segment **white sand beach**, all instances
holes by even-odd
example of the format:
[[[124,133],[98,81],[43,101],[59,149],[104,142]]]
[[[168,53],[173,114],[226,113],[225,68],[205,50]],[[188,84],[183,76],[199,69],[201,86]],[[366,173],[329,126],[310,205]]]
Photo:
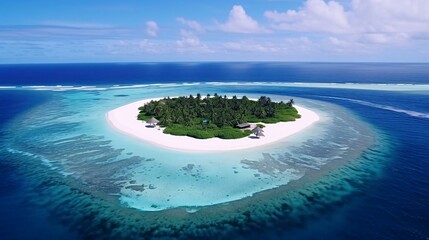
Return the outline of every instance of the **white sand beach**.
[[[216,138],[206,139],[197,139],[185,136],[176,136],[168,134],[164,134],[162,130],[158,127],[154,128],[148,128],[146,123],[136,119],[139,112],[138,108],[151,100],[160,100],[158,99],[147,99],[131,103],[120,107],[110,111],[106,114],[106,118],[111,126],[121,132],[129,135],[146,142],[170,149],[189,152],[202,152],[229,151],[253,148],[273,143],[280,140],[297,133],[319,120],[319,116],[314,112],[308,109],[294,105],[302,117],[293,122],[284,122],[273,124],[265,124],[264,133],[265,137],[258,138],[247,137],[239,139],[228,140]]]

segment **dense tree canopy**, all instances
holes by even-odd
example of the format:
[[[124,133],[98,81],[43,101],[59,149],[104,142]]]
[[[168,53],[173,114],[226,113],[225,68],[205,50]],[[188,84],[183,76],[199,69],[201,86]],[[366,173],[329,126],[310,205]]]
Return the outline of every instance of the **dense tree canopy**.
[[[240,99],[235,96],[231,98],[223,97],[216,94],[211,98],[209,94],[203,98],[199,93],[195,97],[191,95],[189,97],[167,98],[156,101],[152,101],[139,108],[140,112],[138,119],[143,120],[153,117],[158,119],[160,125],[167,127],[166,132],[172,129],[206,130],[204,131],[213,130],[228,129],[233,128],[238,124],[246,122],[257,122],[274,123],[282,121],[292,121],[300,117],[296,110],[292,105],[292,100],[287,103],[280,102],[280,103],[273,102],[269,97],[262,96],[256,101],[251,100],[244,96]],[[181,135],[190,135],[188,134],[178,134]]]

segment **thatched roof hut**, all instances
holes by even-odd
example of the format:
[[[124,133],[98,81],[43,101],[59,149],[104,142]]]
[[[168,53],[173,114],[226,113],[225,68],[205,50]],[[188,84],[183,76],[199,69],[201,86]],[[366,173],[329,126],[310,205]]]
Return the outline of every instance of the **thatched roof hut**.
[[[255,134],[264,132],[264,130],[258,126],[253,129],[252,130],[253,133]]]
[[[261,132],[259,132],[255,134],[257,138],[261,137],[265,137],[265,135]]]
[[[150,124],[151,125],[155,125],[160,121],[155,118],[153,116],[152,118],[146,121],[146,123]]]

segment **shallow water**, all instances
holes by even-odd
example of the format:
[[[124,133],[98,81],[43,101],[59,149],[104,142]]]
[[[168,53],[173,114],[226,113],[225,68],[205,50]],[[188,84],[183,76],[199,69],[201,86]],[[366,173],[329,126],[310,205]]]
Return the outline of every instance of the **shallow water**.
[[[429,98],[424,86],[416,85],[401,91],[396,82],[390,86],[370,85],[378,90],[373,91],[365,85],[355,84],[347,89],[309,84],[294,87],[289,84],[213,83],[184,84],[180,83],[136,86],[100,86],[82,89],[57,87],[18,88],[0,91],[0,97],[5,101],[13,99],[11,104],[2,108],[2,121],[0,163],[1,189],[0,202],[1,216],[0,235],[6,239],[55,238],[67,239],[86,238],[179,238],[310,239],[316,237],[333,239],[424,239],[428,237],[429,208],[427,204],[429,179],[427,146],[429,123],[427,119]],[[317,112],[322,117],[320,121],[298,135],[272,145],[244,151],[210,154],[191,154],[167,150],[136,141],[110,128],[103,115],[108,111],[124,104],[145,98],[194,94],[198,92],[253,96],[268,95],[276,100],[294,98],[296,102]]]
[[[343,108],[323,101],[295,98],[296,102],[317,112],[322,119],[299,134],[265,147],[222,153],[186,153],[163,149],[129,137],[111,129],[105,118],[105,113],[116,107],[139,99],[211,91],[203,86],[182,86],[157,88],[115,89],[116,90],[54,93],[51,100],[44,102],[10,123],[6,131],[7,141],[3,143],[8,155],[25,165],[30,164],[38,166],[27,170],[30,175],[40,181],[41,195],[34,195],[34,199],[43,198],[41,206],[58,213],[57,205],[67,206],[61,210],[70,221],[78,222],[87,217],[85,213],[75,216],[73,211],[80,211],[82,207],[91,209],[93,217],[103,219],[100,208],[108,208],[110,212],[122,212],[113,222],[127,222],[126,227],[140,229],[141,233],[159,237],[175,234],[178,228],[193,226],[197,228],[211,224],[215,225],[200,233],[191,228],[183,234],[187,237],[199,237],[214,234],[222,228],[225,221],[238,222],[237,228],[231,229],[224,234],[236,234],[236,230],[248,227],[247,223],[240,219],[251,211],[257,222],[273,221],[273,215],[281,208],[303,209],[314,198],[306,195],[324,196],[330,188],[337,187],[344,176],[330,171],[347,171],[348,164],[355,164],[361,161],[376,173],[380,163],[368,164],[360,157],[370,149],[387,148],[380,141],[374,129]],[[354,191],[352,186],[342,183],[341,190],[323,200],[329,202],[339,201]],[[170,227],[153,233],[151,228],[145,229],[148,222],[158,230],[160,221]],[[274,101],[287,100],[291,96],[271,95]],[[145,224],[133,223],[135,217],[144,219]],[[95,236],[103,236],[107,233],[100,230]],[[308,213],[295,213],[297,218]],[[46,184],[46,177],[55,183]],[[88,230],[81,226],[84,236]],[[125,236],[136,232],[124,232]],[[247,94],[251,98],[257,95]],[[299,194],[293,189],[300,189]]]
[[[173,93],[171,88],[163,88],[160,93],[145,88],[96,92],[69,92],[56,95],[53,100],[38,107],[29,112],[9,130],[14,133],[14,141],[6,144],[6,150],[13,154],[40,159],[45,165],[69,178],[84,182],[91,188],[96,185],[98,194],[118,195],[121,203],[125,206],[146,211],[154,211],[180,207],[199,207],[229,202],[251,196],[255,193],[287,184],[291,181],[297,180],[330,162],[346,161],[359,155],[361,151],[373,144],[375,138],[369,127],[351,117],[349,112],[325,102],[295,99],[302,105],[318,112],[321,120],[297,136],[288,138],[270,146],[233,152],[203,154],[178,152],[160,148],[118,133],[107,124],[105,114],[117,105],[129,102],[144,97],[162,97],[171,94],[187,95],[190,91],[209,92],[203,87],[183,87],[175,86]],[[274,101],[287,100],[287,96],[280,96],[272,95]],[[98,172],[103,168],[103,173]]]

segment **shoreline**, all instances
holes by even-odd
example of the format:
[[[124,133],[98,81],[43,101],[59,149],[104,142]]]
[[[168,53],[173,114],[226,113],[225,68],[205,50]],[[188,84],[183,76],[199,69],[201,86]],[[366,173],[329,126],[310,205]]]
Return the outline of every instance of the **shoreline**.
[[[136,118],[139,112],[138,108],[148,102],[154,100],[158,100],[163,98],[154,98],[150,99],[146,99],[130,103],[110,111],[106,113],[106,119],[111,127],[120,132],[133,137],[139,140],[172,150],[188,152],[210,152],[233,151],[259,147],[274,143],[280,140],[284,139],[301,131],[319,120],[319,116],[314,112],[308,109],[294,105],[301,117],[295,121],[291,122],[282,122],[274,124],[265,124],[264,133],[266,137],[262,137],[258,139],[248,137],[237,139],[222,139],[218,138],[202,139],[198,139],[186,136],[176,136],[163,133],[162,129],[157,128],[148,128],[146,123]]]

